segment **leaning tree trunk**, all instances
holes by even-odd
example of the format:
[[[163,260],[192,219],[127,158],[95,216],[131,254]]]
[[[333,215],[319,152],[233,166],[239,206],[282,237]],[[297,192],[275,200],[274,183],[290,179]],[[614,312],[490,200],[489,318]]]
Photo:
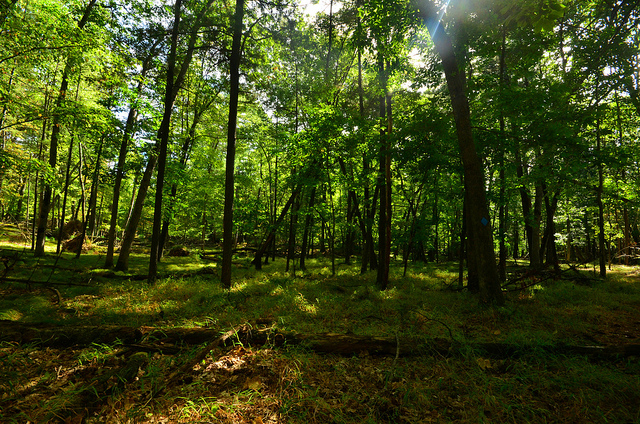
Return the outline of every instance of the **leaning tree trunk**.
[[[197,19],[189,31],[190,37],[187,44],[186,53],[179,70],[176,75],[175,68],[168,72],[171,76],[167,75],[167,87],[165,91],[165,109],[158,133],[159,145],[163,144],[164,137],[168,139],[171,110],[187,72],[195,49],[195,45],[199,37],[199,29],[203,24],[203,17],[212,4],[213,0],[209,0],[200,10]],[[160,156],[161,146],[156,145],[159,149],[151,153],[139,187],[138,193],[127,224],[115,270],[128,270],[128,261],[138,224],[142,215],[143,206],[153,173]],[[156,278],[157,266],[157,251],[159,244],[161,214],[154,214],[154,228],[150,258],[149,273],[149,282],[153,283]],[[162,190],[163,178],[157,178],[160,183],[156,188],[156,201],[155,210],[162,208]],[[177,20],[174,24],[174,30],[172,36],[172,49],[177,47],[177,39],[173,39],[179,35],[178,24]],[[181,1],[177,1],[173,8],[179,12]],[[168,62],[175,64],[175,58],[169,58]],[[158,198],[158,192],[160,192],[160,198]],[[172,105],[168,109],[167,105]]]
[[[201,120],[201,117],[213,102],[212,98],[201,105],[201,107],[196,109],[193,120],[189,128],[188,132],[181,149],[180,165],[180,169],[185,169],[187,161],[196,139],[196,130]],[[167,209],[167,213],[162,225],[162,228],[160,236],[160,244],[158,250],[158,261],[162,258],[163,252],[168,236],[169,228],[173,214],[174,205],[178,190],[178,185],[175,181],[171,187],[171,191]]]
[[[267,250],[275,240],[276,231],[281,224],[285,217],[289,209],[296,199],[299,193],[300,188],[296,188],[284,206],[279,216],[270,229],[265,240],[257,251],[254,258],[252,262],[254,265],[256,270],[262,270],[262,257],[267,251]]]
[[[68,86],[68,80],[73,64],[71,58],[69,58],[63,72],[61,83],[53,117],[50,146],[49,159],[49,165],[54,171],[57,163],[57,157],[58,143],[60,135],[60,110],[65,99]],[[52,192],[53,188],[49,182],[44,187],[42,200],[40,203],[39,216],[34,256],[39,257],[44,256],[47,225],[47,220],[51,205]]]
[[[153,228],[149,267],[149,275],[148,280],[149,284],[154,284],[157,277],[158,257],[159,253],[162,218],[162,208],[164,181],[171,118],[174,102],[176,97],[180,82],[175,80],[177,53],[179,33],[182,0],[176,0],[174,7],[174,19],[170,51],[167,63],[166,85],[164,99],[164,111],[162,120],[158,132],[158,138],[159,144],[157,170]],[[185,58],[185,62],[183,62],[183,67],[188,65],[189,58]]]
[[[435,19],[433,13],[428,13],[426,17],[432,20],[434,24],[430,26],[431,35],[442,62],[449,91],[455,120],[460,154],[464,170],[465,183],[469,204],[469,225],[470,235],[473,239],[474,251],[479,280],[480,296],[483,302],[490,303],[494,302],[499,305],[504,304],[504,299],[501,289],[493,242],[493,234],[484,185],[484,176],[481,160],[477,152],[473,136],[469,103],[466,95],[465,76],[456,57],[451,40],[445,32],[442,23]],[[435,10],[434,6],[431,11]]]
[[[135,100],[129,110],[121,141],[116,169],[116,176],[113,191],[113,199],[111,209],[110,225],[109,226],[106,258],[104,267],[109,268],[113,267],[116,235],[116,230],[118,218],[120,194],[124,172],[129,141],[134,133],[134,128],[138,113]],[[149,54],[142,67],[142,70],[140,74],[141,78],[136,91],[136,99],[141,93],[144,85],[143,82],[149,69],[150,69],[153,55]],[[160,43],[159,39],[150,51],[155,52],[155,47]]]
[[[120,271],[124,271],[128,270],[128,263],[132,245],[135,238],[138,225],[142,215],[144,203],[148,190],[152,176],[154,170],[157,162],[157,156],[153,153],[149,158],[141,180],[138,187],[138,191],[133,206],[130,211],[130,215],[125,229],[119,254],[115,269]]]

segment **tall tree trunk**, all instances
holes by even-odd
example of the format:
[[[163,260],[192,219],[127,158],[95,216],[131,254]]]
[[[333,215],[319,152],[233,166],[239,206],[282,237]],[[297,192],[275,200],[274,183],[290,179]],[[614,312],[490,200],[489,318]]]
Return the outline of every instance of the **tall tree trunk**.
[[[378,75],[382,94],[379,100],[380,106],[379,114],[380,114],[381,127],[380,132],[378,184],[380,192],[380,203],[378,227],[379,245],[379,266],[377,272],[377,285],[380,290],[387,290],[389,279],[390,251],[390,211],[391,207],[390,166],[390,144],[388,140],[391,128],[389,112],[391,107],[390,102],[390,96],[387,92],[387,75],[388,69],[385,69],[385,63],[381,53],[378,53],[380,56],[378,60]]]
[[[536,183],[535,192],[535,198],[533,208],[533,213],[532,230],[530,250],[530,267],[534,269],[539,269],[542,265],[542,260],[540,252],[541,240],[541,220],[542,212],[543,190],[540,183]]]
[[[463,289],[464,270],[465,250],[467,234],[467,215],[466,196],[464,196],[463,204],[461,221],[460,240],[459,255],[458,274],[458,288]]]
[[[49,150],[49,165],[54,172],[57,164],[57,153],[61,127],[61,110],[66,98],[69,80],[69,76],[74,67],[75,62],[74,58],[69,57],[64,68],[59,89],[52,121],[52,126]],[[47,217],[51,207],[52,191],[52,187],[50,183],[45,184],[43,196],[40,208],[37,236],[34,255],[38,257],[44,256],[47,224]],[[81,31],[86,24],[90,14],[97,0],[90,0],[85,8],[83,16],[77,25]]]
[[[520,256],[519,248],[520,242],[520,233],[519,226],[516,220],[512,222],[513,228],[513,237],[512,256],[514,260],[517,260]]]
[[[100,166],[104,136],[100,143],[97,154],[95,169],[90,192],[89,203],[87,214],[87,219],[84,220],[83,225],[80,245],[76,254],[76,259],[81,256],[82,249],[87,232],[87,228],[91,227],[90,222],[95,220],[97,200],[97,193],[99,180]]]
[[[287,252],[287,257],[286,261],[285,272],[288,272],[290,268],[290,262],[294,262],[294,272],[295,270],[295,259],[296,237],[298,214],[300,207],[300,202],[298,198],[294,202],[290,218],[289,234]]]
[[[81,188],[81,194],[79,204],[81,215],[81,220],[84,224],[86,217],[85,218],[86,205],[86,199],[85,178],[83,175],[83,165],[85,165],[84,161],[83,146],[80,141],[78,146],[79,150],[79,163],[78,176]]]
[[[533,232],[533,225],[532,204],[531,197],[528,190],[524,184],[520,184],[519,190],[521,201],[525,232],[525,236],[527,243],[527,247],[531,253],[533,242],[532,238]],[[517,170],[516,170],[518,179],[522,181],[525,175],[523,158],[521,157],[519,145],[516,145],[515,152],[515,158],[517,166]]]
[[[94,226],[91,229],[90,233],[92,238],[98,237],[102,237],[103,233],[101,229],[101,225],[100,225],[103,221],[102,217],[104,200],[104,190],[101,194],[100,204],[96,212],[96,216],[94,218],[93,222]]]
[[[180,158],[180,169],[184,169],[186,166],[188,158],[196,139],[196,130],[201,120],[202,116],[212,103],[213,99],[205,102],[200,108],[195,111],[192,123],[189,128],[181,149]],[[158,250],[158,261],[162,258],[163,252],[168,236],[168,232],[171,220],[173,217],[173,211],[175,200],[177,196],[178,183],[172,183],[170,196],[167,207],[167,211],[165,219],[163,220],[160,238],[160,244]]]
[[[142,215],[144,203],[148,190],[152,176],[154,170],[157,162],[157,155],[150,155],[142,177],[138,186],[138,191],[130,211],[129,218],[123,236],[120,250],[115,268],[116,270],[123,271],[128,270],[128,265],[131,249],[136,233],[138,225]]]
[[[436,171],[434,177],[434,200],[432,214],[432,222],[434,226],[435,234],[433,247],[434,251],[433,258],[437,264],[439,261],[440,239],[439,241],[439,210],[438,205],[439,199],[438,192],[438,171],[436,167]]]
[[[601,122],[599,111],[599,107],[596,107],[596,154],[598,178],[598,186],[596,192],[596,201],[598,208],[598,229],[599,227],[598,243],[599,274],[601,278],[606,278],[606,270],[607,254],[605,242],[604,209],[603,197],[604,185],[604,168],[602,160],[600,157],[602,149]],[[596,99],[598,96],[597,84],[599,82],[597,78],[596,83]]]
[[[355,242],[355,232],[353,226],[354,226],[353,222],[354,216],[359,216],[357,193],[349,186],[347,190],[346,232],[344,246],[345,264],[351,264],[351,257],[353,254],[353,246]],[[341,172],[347,180],[353,180],[353,171],[350,176],[344,158],[340,157],[339,156],[338,161]]]
[[[629,213],[629,208],[627,204],[624,205],[623,214],[624,237],[623,246],[624,264],[628,266],[630,262],[631,248],[631,229]]]
[[[231,288],[231,272],[233,249],[233,214],[235,170],[236,136],[239,91],[240,87],[239,73],[242,50],[242,35],[245,0],[237,0],[233,22],[233,32],[232,47],[230,59],[230,88],[229,111],[227,134],[227,147],[225,185],[225,195],[223,225],[223,253],[221,275],[221,283],[224,288]]]
[[[480,293],[480,285],[478,265],[478,256],[476,253],[477,249],[476,240],[473,233],[475,229],[471,222],[470,213],[470,203],[467,189],[465,189],[465,212],[466,216],[465,220],[467,237],[466,242],[467,276],[467,289],[472,293]]]
[[[361,230],[362,236],[362,244],[361,273],[364,274],[369,269],[376,269],[377,265],[374,247],[372,230],[373,222],[373,216],[375,213],[375,200],[373,207],[371,201],[369,183],[369,172],[370,168],[369,159],[366,152],[362,155],[363,167],[363,180],[364,186],[363,193]],[[362,48],[359,42],[357,55],[358,65],[358,89],[359,111],[360,119],[365,122],[364,94],[362,68]],[[357,35],[362,38],[362,26],[359,12],[357,15]],[[366,141],[366,136],[363,132],[362,139],[363,145]],[[361,6],[362,0],[357,0],[357,7]]]
[[[327,166],[327,176],[329,195],[329,201],[331,220],[331,224],[329,227],[329,241],[331,253],[332,276],[335,276],[335,255],[336,257],[335,249],[336,227],[335,207],[334,203],[333,192],[330,169]]]
[[[28,179],[20,176],[20,183],[18,191],[18,198],[16,207],[14,213],[14,217],[17,224],[21,221],[22,215],[23,203],[25,198],[24,195],[24,191],[27,186]]]
[[[173,61],[173,69],[168,69],[167,84],[165,91],[163,119],[158,130],[158,143],[156,143],[156,150],[150,156],[138,189],[138,193],[129,217],[123,238],[119,256],[116,265],[116,270],[127,270],[130,251],[143,210],[144,203],[154,170],[161,154],[162,144],[168,144],[171,113],[174,102],[185,78],[193,56],[195,45],[199,38],[199,30],[203,24],[203,18],[214,0],[208,0],[206,4],[202,6],[195,21],[190,29],[186,52],[178,72],[175,71],[176,59],[175,50],[168,59],[168,67]],[[149,283],[154,283],[157,277],[157,263],[162,214],[154,212],[154,220],[149,269]],[[156,186],[156,203],[153,211],[162,210],[162,187],[164,180],[163,176],[156,179],[161,187]],[[177,38],[180,34],[179,27],[179,15],[172,31],[171,50],[177,48]],[[177,0],[174,9],[179,11],[181,7],[181,0]],[[165,150],[164,160],[166,165],[166,148]]]
[[[355,212],[355,207],[352,194],[356,194],[353,190],[349,190],[348,192],[346,208],[346,231],[344,245],[345,265],[351,265],[351,258],[353,254],[353,250],[355,238],[355,233],[353,227],[353,220]]]
[[[408,266],[408,262],[410,254],[413,248],[413,242],[416,232],[416,228],[418,205],[420,204],[421,198],[423,192],[421,187],[418,192],[416,201],[414,202],[412,198],[413,192],[406,196],[409,206],[407,213],[407,221],[410,216],[411,222],[409,230],[408,238],[403,256],[403,277],[406,277],[407,270]],[[427,199],[425,197],[425,204]],[[424,208],[425,205],[421,206]]]
[[[57,254],[60,252],[63,234],[63,231],[66,219],[66,210],[68,195],[68,188],[70,183],[71,169],[72,154],[73,150],[74,138],[72,135],[70,142],[68,153],[64,188],[63,189],[63,200],[62,207],[61,222],[60,229],[57,236],[58,236],[56,252]]]
[[[30,200],[31,192],[30,194],[31,188],[31,173],[30,171],[27,177],[27,188],[26,203],[25,212],[26,214],[24,224],[25,228],[28,228],[30,215]]]
[[[291,206],[295,201],[299,193],[299,188],[297,188],[291,195],[287,202],[285,204],[279,216],[270,229],[265,240],[261,246],[256,253],[252,263],[257,271],[262,269],[262,257],[275,239],[275,235],[278,228],[284,219],[288,211]]]
[[[545,185],[544,188],[544,198],[546,217],[545,232],[542,244],[542,251],[545,252],[545,265],[553,267],[554,271],[559,272],[560,268],[557,253],[555,238],[556,227],[554,218],[557,210],[559,196],[559,192],[554,193],[552,198],[549,193]]]
[[[63,190],[63,198],[62,211],[60,215],[60,222],[59,230],[57,236],[57,242],[56,253],[60,254],[63,232],[66,219],[66,208],[68,196],[68,190],[70,182],[71,170],[72,157],[74,140],[75,138],[73,134],[71,136],[70,143],[67,160],[65,178],[65,182]],[[75,100],[77,103],[80,90],[80,80],[79,78],[76,90]]]
[[[305,218],[305,222],[302,242],[301,249],[300,261],[299,265],[301,270],[306,271],[306,266],[305,261],[308,253],[309,239],[311,228],[313,221],[313,210],[315,202],[316,192],[316,186],[314,185],[311,189]]]
[[[369,270],[377,270],[379,265],[378,264],[378,257],[375,250],[375,245],[373,235],[373,228],[378,201],[380,193],[380,188],[377,184],[374,191],[373,197],[370,201],[367,220],[367,246],[369,259],[368,262],[369,266]],[[361,269],[361,273],[366,272],[366,269]]]
[[[466,190],[469,202],[469,225],[470,235],[473,239],[474,251],[479,280],[481,300],[486,303],[504,304],[504,298],[501,289],[493,242],[493,235],[484,185],[484,177],[481,160],[477,153],[473,136],[469,103],[466,94],[466,85],[464,72],[460,67],[450,38],[444,31],[443,24],[432,17],[436,16],[432,7],[426,17],[434,21],[429,27],[437,51],[441,59],[450,95],[456,126],[461,158],[464,170]]]
[[[70,73],[74,62],[69,58],[63,72],[62,79],[56,104],[52,122],[52,127],[49,151],[49,165],[54,172],[57,164],[57,153],[61,122],[60,112],[67,93],[69,73]],[[47,219],[51,207],[52,191],[53,189],[50,183],[46,183],[44,187],[43,196],[40,205],[35,254],[36,257],[44,256],[47,224]]]
[[[572,241],[573,241],[571,225],[571,221],[568,217],[566,223],[566,230],[565,230],[568,235],[567,236],[565,248],[565,259],[568,264],[572,261]]]
[[[35,174],[34,191],[33,213],[33,217],[31,227],[31,250],[35,250],[36,238],[36,228],[38,212],[38,208],[40,204],[41,196],[41,192],[39,191],[40,173],[39,169],[37,169]],[[47,127],[47,120],[43,120],[42,129],[39,145],[39,149],[37,157],[38,160],[42,160],[43,155],[44,141],[46,137]],[[47,103],[47,99],[45,99],[45,106]]]
[[[120,194],[128,149],[128,144],[134,133],[134,128],[138,115],[138,111],[136,105],[138,103],[134,100],[130,107],[122,136],[116,168],[116,176],[113,191],[113,199],[111,207],[111,214],[108,235],[107,250],[104,267],[109,268],[113,267],[116,236],[116,230],[118,219]],[[151,53],[144,62],[140,74],[141,80],[137,87],[135,96],[136,100],[140,95],[144,86],[143,82],[151,66],[153,55]],[[161,40],[159,39],[150,50],[154,52]]]
[[[501,282],[506,281],[506,262],[507,256],[505,239],[506,229],[506,189],[505,166],[506,135],[505,120],[503,109],[504,99],[502,99],[500,110],[499,123],[500,129],[499,176],[500,180],[499,193],[499,268],[499,274]],[[506,84],[506,30],[503,26],[502,33],[502,44],[501,48],[499,77],[500,81],[500,96],[503,97],[503,90]]]
[[[181,8],[182,0],[176,0],[174,7],[174,18],[170,51],[167,61],[167,68],[166,83],[164,99],[164,111],[162,120],[158,132],[158,140],[159,144],[157,164],[156,191],[154,209],[153,231],[152,236],[148,280],[149,284],[155,284],[157,277],[157,272],[159,257],[161,225],[163,220],[162,213],[163,194],[168,144],[172,112],[178,86],[174,88],[176,84],[175,80],[178,42],[180,27]],[[185,59],[184,66],[188,59]]]
[[[134,174],[133,182],[131,188],[131,195],[126,219],[123,227],[122,234],[121,238],[124,238],[126,230],[129,225],[134,208],[135,204],[136,196],[136,187],[138,187],[139,179],[139,171]]]

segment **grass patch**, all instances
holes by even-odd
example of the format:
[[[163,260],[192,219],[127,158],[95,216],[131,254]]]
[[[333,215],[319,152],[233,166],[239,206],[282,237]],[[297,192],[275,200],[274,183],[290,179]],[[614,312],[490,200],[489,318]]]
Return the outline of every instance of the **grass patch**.
[[[248,258],[237,258],[232,289],[223,290],[214,274],[170,276],[149,287],[145,281],[103,277],[101,254],[87,254],[77,261],[64,253],[59,259],[52,254],[38,260],[23,254],[11,276],[37,276],[57,283],[78,282],[76,286],[56,285],[62,300],[58,305],[53,292],[35,284],[3,283],[0,304],[0,319],[22,322],[43,322],[153,326],[161,330],[172,327],[209,327],[223,332],[246,322],[257,328],[266,319],[281,329],[307,333],[325,332],[392,337],[453,338],[460,346],[449,356],[428,355],[408,358],[318,355],[299,346],[282,348],[242,346],[213,350],[177,387],[163,387],[164,380],[199,351],[197,346],[172,355],[160,352],[136,353],[121,344],[99,344],[83,349],[52,350],[6,343],[0,345],[0,422],[44,421],[82,416],[86,422],[290,422],[294,423],[463,422],[636,422],[640,408],[640,364],[636,357],[611,361],[595,361],[579,356],[568,357],[549,353],[548,347],[559,344],[612,345],[639,343],[640,284],[636,268],[615,267],[607,280],[581,286],[572,281],[548,280],[525,292],[509,292],[504,308],[485,308],[472,293],[448,290],[456,286],[457,264],[410,264],[405,278],[400,262],[392,262],[390,288],[383,293],[374,288],[375,272],[359,274],[359,265],[340,264],[332,277],[328,260],[310,259],[307,272],[285,273],[283,261],[270,262],[261,273],[250,268]],[[216,265],[194,257],[165,259],[161,273],[185,273]],[[472,347],[474,342],[500,342],[522,347],[514,357],[495,359]],[[146,257],[132,257],[130,275],[146,273]]]

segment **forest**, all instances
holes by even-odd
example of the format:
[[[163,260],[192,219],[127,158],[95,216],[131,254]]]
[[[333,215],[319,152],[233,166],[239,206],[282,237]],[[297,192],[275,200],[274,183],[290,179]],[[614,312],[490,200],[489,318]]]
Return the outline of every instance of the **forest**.
[[[0,364],[0,422],[634,422],[640,415],[640,228],[640,1],[602,0],[235,0],[0,0]]]

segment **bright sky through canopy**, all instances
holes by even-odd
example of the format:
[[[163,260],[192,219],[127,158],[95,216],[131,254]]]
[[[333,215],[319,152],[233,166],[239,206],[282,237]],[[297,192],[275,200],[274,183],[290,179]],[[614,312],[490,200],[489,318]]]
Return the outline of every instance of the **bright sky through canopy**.
[[[320,12],[329,13],[330,7],[330,0],[306,0],[301,3],[301,9],[304,15],[308,15],[312,17],[316,15]],[[334,0],[333,11],[335,12],[341,8],[341,2]]]

